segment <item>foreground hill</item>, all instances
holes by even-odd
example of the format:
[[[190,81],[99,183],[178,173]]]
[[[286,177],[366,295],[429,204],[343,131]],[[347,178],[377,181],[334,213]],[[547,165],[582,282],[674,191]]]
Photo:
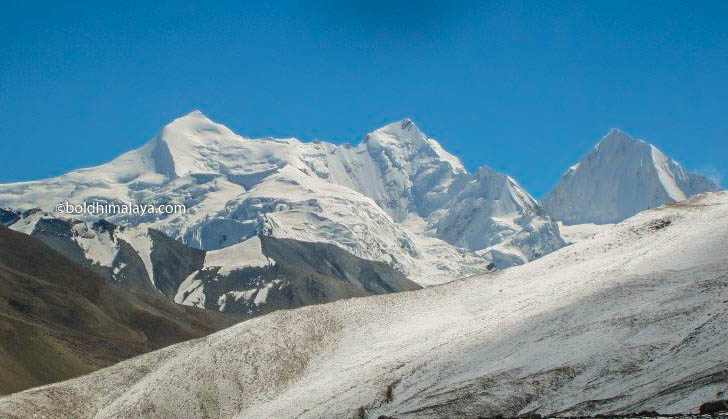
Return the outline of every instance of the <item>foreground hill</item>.
[[[200,337],[233,324],[233,320],[217,313],[176,305],[162,296],[136,295],[117,289],[91,271],[72,262],[38,240],[0,226],[0,394],[7,394],[31,387],[62,380],[90,372],[136,355],[186,340]]]
[[[525,265],[422,290],[350,300],[269,314],[237,325],[210,336],[153,352],[79,378],[27,391],[0,399],[0,417],[23,417],[34,414],[58,417],[369,417],[441,417],[449,415],[514,415],[528,413],[575,415],[653,410],[663,413],[696,412],[701,404],[725,396],[728,371],[728,193],[715,193],[640,214],[612,228]]]

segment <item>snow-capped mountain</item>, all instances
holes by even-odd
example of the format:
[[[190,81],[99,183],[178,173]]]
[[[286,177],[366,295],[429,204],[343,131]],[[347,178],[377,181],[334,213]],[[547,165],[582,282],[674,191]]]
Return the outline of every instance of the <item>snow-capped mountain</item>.
[[[455,245],[475,250],[491,259],[497,267],[508,267],[538,258],[565,245],[557,225],[547,218],[538,202],[532,197],[511,177],[498,173],[487,167],[481,167],[472,179],[466,183],[450,200],[445,207],[433,213],[430,217],[438,236]]]
[[[701,405],[726,398],[726,371],[728,355],[728,276],[728,192],[706,194],[678,204],[644,212],[624,222],[528,264],[484,276],[479,276],[417,291],[356,299],[278,312],[236,325],[207,337],[175,345],[78,378],[0,398],[0,417],[134,417],[138,416],[201,417],[359,417],[435,418],[552,415],[556,417],[631,414],[647,411],[697,414]]]
[[[205,338],[175,345],[75,379],[0,398],[0,416],[99,417],[159,416],[226,417],[425,417],[548,414],[567,416],[656,410],[666,413],[696,411],[699,405],[725,395],[726,343],[726,246],[728,234],[728,196],[726,192],[687,197],[717,187],[701,176],[690,174],[651,145],[612,130],[580,164],[571,168],[544,207],[512,178],[483,166],[473,174],[408,119],[374,130],[357,146],[283,139],[246,139],[195,111],[168,124],[150,142],[106,164],[39,181],[0,185],[1,225],[31,236],[114,285],[188,305],[256,318]],[[173,214],[122,214],[105,217],[61,214],[53,210],[61,202],[182,203],[188,210]],[[34,308],[16,300],[5,305],[38,321]],[[568,224],[590,222],[565,227],[569,248],[546,208]],[[631,213],[679,201],[611,225]]]
[[[371,133],[357,146],[301,141],[294,139],[246,139],[195,111],[170,123],[149,143],[101,166],[75,171],[54,179],[0,185],[0,207],[54,209],[58,202],[102,202],[183,203],[187,213],[170,215],[118,215],[107,218],[113,224],[131,228],[141,237],[151,228],[194,248],[212,252],[261,237],[334,245],[359,259],[384,263],[425,285],[449,281],[463,276],[525,262],[563,246],[557,227],[540,211],[537,203],[510,178],[501,186],[505,192],[490,191],[490,176],[469,175],[458,159],[445,151],[438,143],[421,132],[410,119],[390,124]],[[486,240],[456,240],[454,230],[468,227],[469,223]],[[460,208],[461,226],[449,209],[466,197],[469,203]],[[504,196],[511,204],[492,203]],[[148,253],[149,244],[138,243]],[[154,277],[147,263],[149,278]]]
[[[682,200],[699,193],[720,190],[719,186],[703,176],[686,171],[681,165],[668,157],[654,145],[633,138],[621,131],[612,129],[581,162],[571,167],[562,177],[559,183],[542,203],[552,217],[567,224],[605,224],[619,222],[643,210]]]

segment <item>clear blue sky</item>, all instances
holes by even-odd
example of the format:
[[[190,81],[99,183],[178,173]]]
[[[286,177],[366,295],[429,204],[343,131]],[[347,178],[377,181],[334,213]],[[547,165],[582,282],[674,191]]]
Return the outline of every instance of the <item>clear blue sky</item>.
[[[407,116],[472,168],[485,164],[513,175],[537,197],[548,191],[567,167],[583,155],[612,126],[655,143],[688,168],[728,176],[728,2],[607,1],[551,2],[406,2],[382,1],[326,2],[313,0],[264,6],[255,2],[213,2],[189,4],[160,1],[113,6],[73,2],[4,2],[0,19],[0,182],[37,179],[104,162],[149,140],[167,121],[196,108],[245,136],[295,136],[307,140],[316,138],[339,142],[358,142],[367,131]]]

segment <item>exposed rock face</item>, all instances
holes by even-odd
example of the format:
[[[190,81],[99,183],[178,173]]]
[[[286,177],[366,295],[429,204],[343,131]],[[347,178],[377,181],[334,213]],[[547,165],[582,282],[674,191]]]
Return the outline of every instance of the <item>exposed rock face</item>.
[[[333,245],[318,243],[311,244],[288,239],[279,239],[271,237],[261,237],[262,249],[264,254],[276,262],[276,266],[280,266],[286,269],[291,273],[300,272],[311,272],[340,280],[355,288],[363,290],[368,294],[383,294],[402,291],[420,289],[421,287],[409,280],[401,273],[391,268],[388,264],[370,261],[356,257]]]
[[[419,289],[420,287],[386,263],[360,258],[335,245],[321,242],[305,242],[261,234],[238,244],[210,252],[190,247],[154,229],[143,232],[137,227],[121,227],[101,219],[93,223],[75,219],[60,218],[42,211],[31,211],[26,219],[22,217],[10,228],[16,228],[43,242],[70,260],[96,273],[118,287],[158,296],[162,294],[180,304],[239,314],[247,318],[280,309],[295,308],[305,305],[334,301],[339,299]]]
[[[151,239],[145,234],[143,242],[136,238],[141,235],[133,228],[117,226],[104,220],[88,222],[77,219],[60,217],[40,210],[25,212],[10,228],[27,234],[41,241],[70,260],[94,272],[98,275],[123,288],[150,292],[154,292],[157,288],[151,280],[153,271],[147,268],[152,266],[149,260],[149,250],[152,245]],[[137,247],[130,244],[132,236]]]
[[[203,268],[205,257],[205,252],[201,250],[188,247],[181,242],[170,238],[164,234],[151,228],[148,233],[151,240],[151,250],[150,257],[153,268],[154,286],[168,297],[173,298],[177,294],[179,287],[183,280],[193,273]]]
[[[619,222],[643,210],[658,207],[665,204],[680,201],[699,193],[720,190],[719,186],[703,176],[689,172],[654,146],[643,141],[634,139],[619,130],[611,130],[582,161],[568,170],[563,176],[560,182],[542,203],[551,216],[568,224],[606,224]]]
[[[270,237],[260,237],[260,250],[269,263],[255,264],[228,269],[217,266],[207,266],[189,277],[180,288],[176,298],[177,302],[221,311],[253,316],[277,310],[333,301],[345,298],[358,297],[419,289],[422,288],[385,263],[370,261],[356,257],[334,245],[323,243],[308,243]]]
[[[700,406],[699,413],[702,415],[716,415],[720,414],[727,415],[728,413],[728,399],[726,400],[719,400],[706,403]]]
[[[18,220],[20,215],[18,212],[10,209],[6,209],[0,208],[0,225],[8,226]]]

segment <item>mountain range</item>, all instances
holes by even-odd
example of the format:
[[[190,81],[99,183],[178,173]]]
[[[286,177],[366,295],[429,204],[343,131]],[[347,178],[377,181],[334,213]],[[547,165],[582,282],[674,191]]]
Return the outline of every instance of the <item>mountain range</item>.
[[[689,172],[654,146],[614,129],[562,177],[552,192],[539,202],[513,178],[484,166],[472,172],[407,118],[369,133],[356,145],[269,138],[245,139],[196,111],[172,121],[144,145],[102,165],[43,180],[0,185],[0,393],[15,393],[0,399],[1,417],[292,417],[419,418],[536,415],[576,416],[654,411],[667,413],[713,411],[726,403],[728,372],[727,285],[728,195],[706,177]],[[67,214],[58,210],[61,203],[182,204],[186,210],[172,213]]]
[[[73,261],[124,288],[159,293],[180,304],[253,316],[276,310],[352,297],[416,289],[522,264],[539,258],[567,245],[557,223],[616,223],[642,210],[681,200],[693,194],[720,189],[704,177],[689,173],[651,145],[613,129],[582,162],[571,168],[542,205],[514,179],[484,166],[470,174],[459,160],[407,119],[387,125],[366,135],[358,145],[306,142],[295,139],[244,138],[196,111],[172,121],[146,144],[103,165],[44,180],[0,185],[3,224],[41,240]],[[106,216],[58,214],[55,207],[60,203],[184,203],[185,212],[172,214],[113,214]]]

